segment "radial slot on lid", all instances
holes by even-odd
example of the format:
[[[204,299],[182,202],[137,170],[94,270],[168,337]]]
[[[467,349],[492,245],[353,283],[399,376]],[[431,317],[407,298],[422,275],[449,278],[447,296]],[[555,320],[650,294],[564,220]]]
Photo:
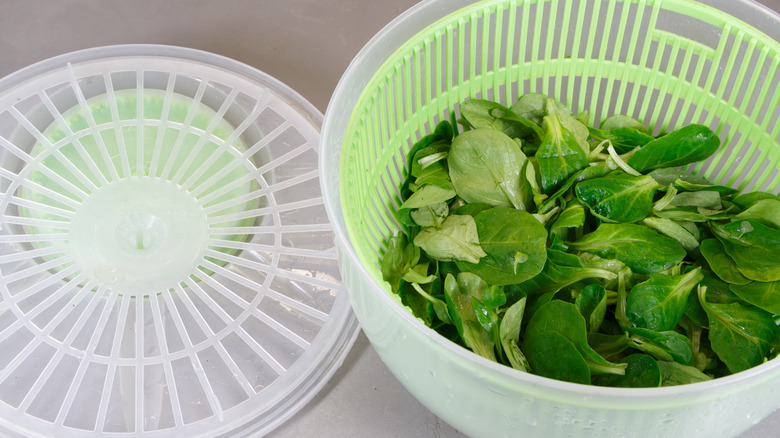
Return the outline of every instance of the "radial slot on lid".
[[[182,57],[170,56],[171,48],[118,46],[123,56],[105,56],[112,48],[77,53],[78,62],[54,58],[47,69],[19,86],[0,88],[0,175],[2,226],[0,233],[0,350],[0,423],[11,432],[34,435],[81,436],[88,433],[209,436],[267,430],[278,425],[318,389],[342,360],[357,327],[343,296],[330,227],[322,204],[317,170],[318,113],[302,114],[307,102],[287,103],[298,96],[257,71],[259,79],[228,71],[246,68],[223,58],[181,49]]]

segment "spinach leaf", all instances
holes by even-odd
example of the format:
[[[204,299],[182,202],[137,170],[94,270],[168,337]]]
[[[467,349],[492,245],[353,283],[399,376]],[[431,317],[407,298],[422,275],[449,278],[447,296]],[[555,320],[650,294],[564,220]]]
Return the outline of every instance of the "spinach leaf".
[[[463,336],[464,317],[467,320],[476,320],[476,316],[471,317],[473,310],[471,298],[468,288],[465,293],[461,291],[457,277],[449,272],[445,277],[443,284],[445,299],[450,317],[460,336]],[[475,284],[479,285],[478,277],[474,276],[473,280]],[[468,277],[463,277],[462,280],[466,281]]]
[[[495,285],[490,285],[484,290],[480,299],[486,307],[493,309],[498,308],[502,306],[507,303],[507,298],[504,292],[502,287]]]
[[[649,354],[661,361],[674,361],[686,365],[693,365],[694,350],[690,339],[682,334],[672,330],[666,331],[657,331],[636,327],[627,327],[626,331],[630,334],[629,338],[629,342],[632,347]]]
[[[429,266],[428,262],[423,264],[418,264],[414,266],[403,274],[402,279],[407,282],[421,284],[427,284],[432,282],[436,279],[436,275],[429,275],[427,274]]]
[[[628,336],[626,333],[616,334],[610,334],[589,332],[587,335],[588,344],[603,357],[608,359],[619,355],[629,348]]]
[[[452,212],[452,214],[459,215],[468,215],[474,217],[481,212],[493,208],[493,206],[486,204],[472,203],[474,204],[466,204],[459,207]]]
[[[760,364],[764,362],[775,334],[776,326],[771,314],[758,308],[745,306],[739,303],[725,304],[716,304],[706,301],[706,292],[705,288],[700,288],[698,294],[700,303],[708,315],[709,323],[709,332],[708,336],[712,349],[725,364],[731,373],[736,373]]]
[[[608,271],[617,274],[627,269],[625,264],[619,260],[615,259],[604,258],[588,253],[575,254],[563,253],[556,251],[548,251],[548,257],[553,258],[560,263],[565,265],[599,269]]]
[[[607,296],[605,288],[598,284],[591,284],[581,289],[575,300],[575,304],[579,312],[585,319],[587,331],[590,333],[598,331],[605,317],[607,308]]]
[[[621,362],[627,364],[624,375],[613,375],[615,374],[594,376],[593,383],[600,386],[617,387],[629,388],[630,387],[657,387],[661,386],[661,373],[658,362],[651,356],[644,354],[635,353],[625,357]]]
[[[402,304],[412,310],[414,315],[425,323],[426,325],[431,326],[436,315],[433,308],[425,298],[420,294],[418,292],[413,283],[403,282],[395,292],[398,294],[401,299]]]
[[[525,338],[526,342],[546,332],[556,332],[569,340],[581,354],[593,374],[611,373],[616,374],[625,374],[625,365],[611,363],[602,357],[588,345],[586,323],[574,304],[559,300],[552,300],[539,307],[531,317],[525,330]],[[532,360],[529,352],[527,352],[530,361]]]
[[[697,368],[693,366],[683,365],[676,362],[659,361],[658,365],[661,372],[661,386],[675,386],[712,380],[712,377],[705,374]]]
[[[420,180],[426,178],[429,174],[436,173],[443,170],[446,171],[446,161],[451,144],[450,140],[440,140],[418,150],[411,161],[411,166],[409,170],[412,176],[416,178],[418,185]]]
[[[538,208],[548,196],[542,192],[541,185],[541,179],[537,169],[538,163],[532,160],[528,160],[530,161],[526,168],[525,178],[531,188],[534,204]]]
[[[683,181],[694,184],[703,185],[708,185],[710,184],[708,180],[702,177],[690,173],[684,170],[674,167],[662,167],[651,171],[649,174],[652,177],[663,187],[670,186],[679,181]]]
[[[694,222],[688,221],[675,221],[675,223],[682,227],[692,235],[697,242],[699,242],[704,238],[704,234],[702,232],[703,227]]]
[[[700,247],[700,252],[708,264],[710,268],[719,278],[728,283],[737,284],[748,284],[751,280],[742,275],[733,259],[726,253],[723,245],[717,238],[709,238],[702,241]]]
[[[565,230],[579,228],[584,226],[586,218],[586,214],[584,206],[578,202],[572,202],[564,209],[550,227],[550,235],[557,235],[563,239],[566,239]]]
[[[409,211],[410,216],[416,225],[423,227],[431,227],[440,228],[443,222],[449,214],[448,204],[444,202],[434,204]]]
[[[433,132],[421,138],[418,142],[414,144],[412,148],[407,155],[407,168],[410,172],[413,167],[414,158],[419,151],[437,142],[444,142],[449,143],[453,139],[454,133],[453,125],[446,121],[441,121],[435,128]]]
[[[780,229],[780,200],[774,199],[763,199],[757,201],[742,212],[734,216],[734,220],[752,219],[770,228]]]
[[[706,288],[707,293],[706,298],[710,303],[723,304],[728,304],[742,301],[739,297],[730,290],[730,285],[722,280],[710,271],[702,269],[701,272],[703,277],[699,284],[702,287]],[[703,327],[708,327],[708,321],[706,313],[701,305],[697,294],[691,292],[685,312],[685,316],[698,326]]]
[[[465,345],[475,353],[491,361],[497,361],[495,354],[495,348],[492,333],[485,331],[480,324],[471,321],[464,323],[462,338]]]
[[[532,278],[521,283],[516,286],[519,290],[523,291],[530,297],[551,293],[555,293],[565,287],[587,279],[599,279],[614,280],[618,275],[608,270],[592,267],[584,267],[581,262],[581,259],[574,255],[566,254],[556,250],[548,249],[547,252],[548,256],[544,266],[541,272]],[[574,263],[571,258],[565,256],[571,256],[578,261]]]
[[[605,119],[600,125],[600,129],[605,130],[612,130],[622,128],[630,128],[646,134],[648,131],[646,127],[639,121],[631,117],[619,114],[616,114]]]
[[[572,174],[561,187],[543,201],[541,205],[539,205],[538,210],[540,213],[544,213],[550,210],[559,199],[564,196],[573,185],[579,182],[600,177],[605,175],[610,172],[607,168],[600,166],[589,166]]]
[[[676,207],[700,207],[714,209],[718,209],[722,208],[721,199],[721,195],[719,192],[711,190],[699,190],[701,191],[683,192],[679,192],[672,200],[670,204]]]
[[[426,184],[413,193],[401,206],[400,209],[416,209],[448,201],[456,196],[456,192],[451,189],[443,189],[440,187]]]
[[[743,219],[724,224],[720,224],[716,222],[710,222],[709,227],[723,245],[727,254],[733,259],[741,273],[746,277],[752,280],[763,281],[780,281],[780,257],[778,257],[777,249],[780,245],[780,230],[770,228],[753,219]]]
[[[563,128],[569,132],[574,138],[587,156],[589,149],[589,137],[590,133],[588,128],[585,124],[587,120],[586,117],[584,121],[580,119],[579,115],[575,116],[566,106],[552,99],[548,99],[546,108],[548,116],[555,116],[558,120]]]
[[[583,147],[587,146],[589,132],[584,120],[579,116],[574,116],[570,110],[563,104],[555,101],[542,94],[536,93],[521,96],[516,103],[511,107],[511,111],[515,114],[525,119],[531,120],[538,125],[542,124],[545,116],[552,114],[558,117],[561,123],[577,140]]]
[[[544,117],[547,113],[547,103],[548,99],[545,95],[538,93],[532,93],[520,97],[511,107],[511,111],[520,117],[530,120],[537,124],[541,124]]]
[[[539,166],[543,193],[550,193],[561,185],[574,173],[588,166],[587,156],[585,151],[571,132],[563,126],[559,117],[556,113],[545,116],[544,121],[544,135],[535,156]]]
[[[768,312],[776,315],[780,315],[780,281],[764,282],[755,281],[745,284],[731,284],[729,288],[733,293],[743,300]]]
[[[547,232],[545,228],[528,212],[507,207],[496,207],[479,213],[474,218],[481,248],[486,254],[477,261],[460,259],[458,266],[461,270],[477,274],[490,284],[501,285],[519,283],[531,278],[540,272],[545,264]]]
[[[440,163],[434,163],[424,170],[420,172],[420,176],[408,185],[408,191],[413,192],[417,191],[422,187],[426,185],[436,186],[446,190],[454,190],[454,186],[450,178],[448,168],[444,165]],[[404,199],[408,199],[409,193]]]
[[[751,192],[738,195],[732,199],[733,203],[743,210],[747,209],[759,201],[764,200],[780,200],[777,195],[772,194],[767,192]]]
[[[726,220],[730,219],[734,216],[725,210],[709,211],[700,208],[686,207],[682,207],[680,208],[674,208],[659,210],[653,210],[652,213],[655,216],[681,222],[684,221],[697,223],[721,220]]]
[[[595,141],[600,142],[607,140],[612,144],[616,151],[621,154],[626,153],[639,146],[644,146],[655,138],[635,128],[627,127],[616,127],[611,129],[605,129],[589,128],[590,135]]]
[[[518,345],[518,342],[523,320],[523,316],[527,299],[522,297],[507,309],[503,317],[500,322],[499,332],[500,340],[504,353],[512,367],[524,371],[528,371],[529,367],[528,361]]]
[[[516,142],[501,132],[490,129],[477,129],[462,133],[453,141],[447,160],[451,180],[459,196],[469,203],[481,203],[497,206],[510,206],[523,210],[531,206],[533,194],[531,188],[521,175],[525,175],[528,160]]]
[[[450,316],[466,346],[470,348],[473,352],[490,360],[496,361],[495,353],[494,334],[486,330],[479,321],[473,306],[474,299],[479,299],[488,285],[476,275],[461,272],[456,279],[452,274],[447,275],[444,282],[445,298]]]
[[[411,192],[410,187],[418,177],[412,174],[412,170],[415,166],[415,158],[420,151],[430,146],[437,144],[449,146],[454,134],[454,130],[451,124],[447,121],[442,121],[436,127],[433,132],[421,138],[418,142],[413,145],[412,149],[408,152],[407,157],[406,177],[401,187],[401,200],[407,199]]]
[[[675,276],[660,274],[651,275],[649,279],[634,286],[628,295],[626,306],[627,317],[632,326],[650,329],[656,331],[666,331],[674,329],[684,313],[689,295],[693,289],[703,277],[699,267],[685,274]]]
[[[549,249],[560,251],[568,251],[568,247],[563,237],[561,237],[562,232],[560,228],[550,234],[550,242]]]
[[[678,191],[683,192],[710,191],[714,191],[722,195],[728,196],[736,192],[736,190],[730,187],[710,184],[709,182],[693,182],[689,180],[678,179],[674,181],[674,186]]]
[[[578,183],[575,190],[578,198],[587,206],[594,215],[606,221],[612,222],[631,223],[636,222],[646,217],[652,209],[654,196],[658,185],[652,177],[646,175],[640,176],[635,176],[620,172],[616,172],[603,177],[586,180]]]
[[[710,271],[702,269],[701,272],[703,277],[699,284],[702,287],[706,287],[706,298],[708,302],[719,304],[729,304],[744,301],[731,291],[730,284],[725,282]],[[696,294],[692,294],[688,301],[693,301],[699,306],[699,298]],[[703,324],[699,325],[706,326],[707,324],[706,318]],[[704,312],[703,307],[700,311]]]
[[[474,310],[477,320],[485,332],[490,334],[492,337],[492,345],[500,345],[499,322],[499,318],[495,311],[484,304],[481,300],[476,297],[472,297],[472,307]],[[484,297],[485,292],[483,292]]]
[[[428,227],[421,229],[414,239],[414,243],[432,257],[442,261],[463,260],[475,263],[487,255],[480,246],[477,226],[473,217],[465,215],[449,215],[442,223],[441,228]]]
[[[569,339],[557,332],[541,332],[535,335],[525,337],[523,346],[531,371],[536,375],[562,381],[587,385],[591,384],[591,374],[588,364],[574,344]]]
[[[677,222],[664,218],[648,217],[640,221],[640,224],[653,229],[664,235],[669,237],[677,241],[682,245],[684,249],[690,253],[699,248],[700,244],[695,236],[683,226]]]
[[[448,308],[445,302],[438,298],[434,297],[422,289],[422,287],[417,283],[411,283],[413,287],[418,293],[421,296],[427,301],[428,301],[436,316],[443,322],[448,324],[452,322],[448,312]]]
[[[699,303],[698,298],[695,293],[690,293],[685,308],[683,317],[681,322],[687,319],[691,324],[701,328],[704,328],[708,326],[708,322],[706,313]],[[709,271],[701,271],[706,275]],[[703,283],[706,280],[702,280]]]
[[[619,260],[627,265],[634,272],[646,275],[664,271],[681,262],[686,255],[686,251],[679,242],[662,235],[644,226],[633,224],[613,224],[603,223],[595,231],[586,235],[580,240],[569,243],[570,248],[595,254],[604,258]]]
[[[777,358],[780,354],[780,324],[775,329],[775,335],[770,343],[770,350],[768,356],[770,358]]]
[[[627,277],[629,276],[630,268],[628,273],[622,271],[618,273],[616,296],[616,304],[614,312],[615,317],[615,321],[619,326],[624,327],[631,326],[626,314],[627,292]]]
[[[405,234],[395,234],[389,238],[387,248],[382,259],[381,270],[384,281],[388,282],[393,290],[397,290],[400,285],[401,279],[409,270],[419,262],[421,253],[419,248],[410,242],[408,242]]]
[[[483,128],[493,129],[502,132],[511,138],[522,138],[534,135],[538,137],[542,137],[542,132],[537,123],[522,117],[516,114],[510,109],[496,102],[486,100],[472,99],[464,102],[460,105],[460,110],[461,114],[471,126],[478,129]]]
[[[690,124],[671,132],[644,145],[627,160],[627,164],[639,172],[645,172],[659,168],[681,166],[706,159],[720,147],[720,140],[712,130],[704,125]]]

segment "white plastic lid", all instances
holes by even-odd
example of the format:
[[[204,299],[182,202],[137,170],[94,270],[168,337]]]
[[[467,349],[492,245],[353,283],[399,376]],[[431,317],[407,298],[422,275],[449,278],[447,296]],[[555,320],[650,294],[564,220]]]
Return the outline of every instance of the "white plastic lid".
[[[169,46],[132,45],[96,48],[48,59],[0,80],[0,338],[0,435],[23,436],[238,436],[268,432],[290,417],[317,392],[342,362],[359,330],[340,282],[337,256],[319,185],[318,144],[322,115],[307,101],[280,82],[246,65],[210,53]]]

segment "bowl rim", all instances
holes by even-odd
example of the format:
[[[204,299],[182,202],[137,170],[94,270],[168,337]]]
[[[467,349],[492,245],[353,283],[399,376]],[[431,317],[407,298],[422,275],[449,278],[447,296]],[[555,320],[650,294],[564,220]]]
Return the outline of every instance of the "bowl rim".
[[[341,263],[349,263],[370,286],[368,293],[379,295],[382,303],[390,307],[393,313],[438,346],[468,362],[496,373],[503,378],[513,379],[529,385],[560,393],[590,397],[603,397],[623,404],[626,399],[664,399],[665,403],[675,397],[695,396],[699,400],[708,396],[718,398],[725,392],[741,390],[745,382],[749,382],[748,387],[756,386],[780,376],[780,356],[744,371],[707,381],[675,386],[648,388],[618,388],[578,384],[543,377],[522,371],[491,361],[447,340],[414,316],[390,296],[361,262],[347,232],[338,188],[341,144],[352,112],[364,87],[374,77],[363,78],[359,71],[369,69],[374,72],[410,39],[403,35],[415,35],[430,26],[434,26],[441,20],[467,6],[492,2],[496,0],[424,0],[407,10],[389,23],[367,42],[350,64],[340,79],[326,109],[321,132],[320,176],[327,214],[330,218],[341,255]],[[768,15],[767,20],[780,26],[780,14],[753,0],[729,0],[729,6],[748,8],[744,10]],[[727,14],[701,1],[683,0],[660,0],[671,2],[683,2],[689,7],[704,7],[716,14]],[[552,392],[541,398],[554,398]],[[712,4],[718,0],[707,0]]]

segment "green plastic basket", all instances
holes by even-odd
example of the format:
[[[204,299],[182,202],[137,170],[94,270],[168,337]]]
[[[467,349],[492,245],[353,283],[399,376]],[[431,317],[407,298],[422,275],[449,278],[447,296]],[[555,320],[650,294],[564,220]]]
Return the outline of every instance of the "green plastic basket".
[[[400,186],[404,177],[407,150],[441,121],[458,115],[458,103],[470,98],[490,99],[509,105],[525,93],[544,93],[564,103],[574,112],[589,111],[592,126],[617,113],[640,119],[655,134],[691,123],[709,125],[720,137],[723,145],[711,159],[691,165],[688,169],[716,183],[746,191],[759,190],[778,193],[780,186],[780,37],[771,33],[780,29],[780,16],[748,0],[721,2],[743,16],[741,20],[718,8],[689,0],[489,0],[462,7],[443,1],[426,1],[395,21],[367,45],[344,76],[327,111],[323,131],[323,181],[329,213],[337,231],[342,269],[357,316],[377,351],[403,384],[431,410],[470,435],[511,436],[522,426],[531,428],[528,436],[578,436],[597,432],[602,436],[734,436],[780,406],[780,366],[774,361],[720,382],[650,390],[581,389],[502,368],[450,346],[403,310],[382,280],[379,261],[388,237],[400,227],[393,214],[400,204]],[[605,426],[609,430],[598,432],[595,425]]]
[[[780,44],[750,26],[716,10],[691,1],[595,1],[484,1],[452,14],[414,36],[385,62],[366,86],[351,117],[343,143],[341,170],[341,194],[348,231],[365,265],[375,265],[385,239],[397,228],[392,213],[398,204],[407,150],[441,120],[448,120],[460,101],[471,98],[494,99],[510,106],[521,95],[537,92],[556,98],[576,113],[588,110],[594,124],[617,112],[642,120],[654,134],[690,123],[709,125],[720,137],[723,145],[713,157],[689,169],[715,183],[746,190],[761,190],[777,193],[780,186],[780,91]]]

